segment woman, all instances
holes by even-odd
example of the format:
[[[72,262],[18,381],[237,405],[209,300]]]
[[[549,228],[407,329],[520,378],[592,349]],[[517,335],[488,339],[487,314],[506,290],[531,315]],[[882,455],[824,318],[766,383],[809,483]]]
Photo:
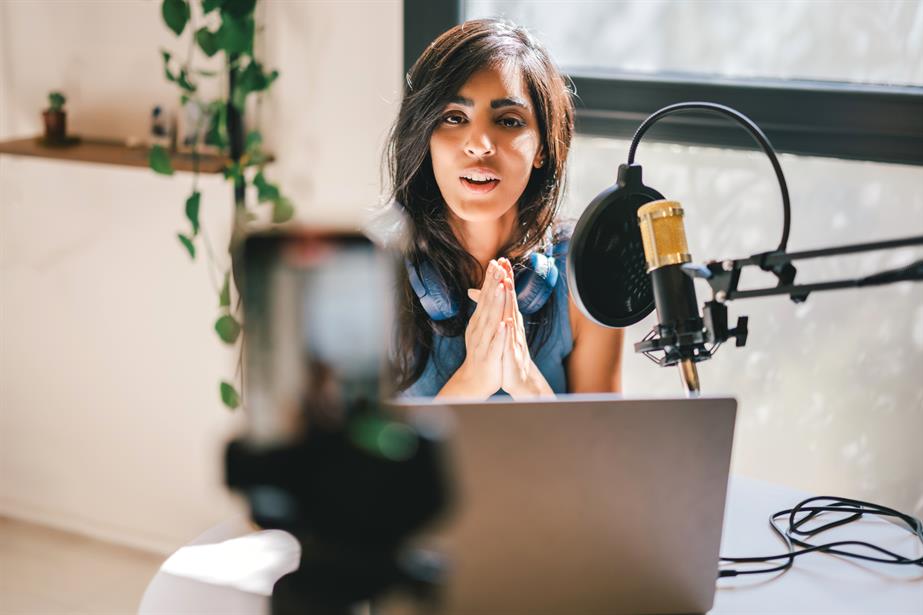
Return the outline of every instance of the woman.
[[[519,399],[562,392],[620,391],[621,331],[602,327],[587,319],[570,299],[564,274],[567,234],[555,220],[564,185],[565,165],[573,130],[573,105],[570,91],[543,47],[522,29],[497,20],[474,20],[456,26],[434,41],[411,68],[397,121],[392,131],[387,152],[393,200],[402,205],[408,221],[406,269],[403,276],[396,355],[398,390],[410,395],[484,399],[501,391]]]

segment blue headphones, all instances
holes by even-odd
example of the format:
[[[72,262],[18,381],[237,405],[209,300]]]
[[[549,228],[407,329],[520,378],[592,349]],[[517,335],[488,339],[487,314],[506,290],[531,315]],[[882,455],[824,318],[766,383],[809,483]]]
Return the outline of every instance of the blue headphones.
[[[543,307],[551,295],[558,281],[559,273],[555,257],[566,252],[566,242],[561,242],[547,249],[545,253],[534,252],[529,255],[525,266],[515,272],[515,286],[518,308],[523,315],[533,314]],[[423,260],[419,266],[414,266],[409,260],[405,260],[410,282],[413,289],[424,309],[432,320],[437,321],[447,320],[459,314],[458,298],[454,297],[438,273],[429,261]]]

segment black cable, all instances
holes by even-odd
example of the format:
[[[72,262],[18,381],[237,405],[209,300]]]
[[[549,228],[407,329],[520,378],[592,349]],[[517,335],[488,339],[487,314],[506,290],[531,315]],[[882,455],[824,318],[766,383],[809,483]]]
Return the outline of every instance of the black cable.
[[[703,102],[683,102],[665,107],[657,111],[645,120],[636,131],[632,139],[629,151],[628,160],[629,165],[634,163],[636,150],[642,136],[656,121],[667,115],[677,112],[691,110],[713,111],[731,118],[735,120],[748,130],[769,158],[778,181],[782,195],[783,207],[783,227],[782,236],[777,251],[784,252],[787,246],[790,228],[790,200],[786,182],[781,167],[774,150],[767,137],[757,125],[745,115],[729,107],[715,103]]]
[[[788,553],[770,556],[744,557],[721,557],[719,561],[730,563],[766,563],[778,560],[787,560],[778,566],[754,570],[719,569],[719,578],[751,574],[762,574],[788,570],[793,565],[795,557],[818,551],[841,556],[889,564],[923,566],[923,556],[912,559],[863,541],[847,540],[815,545],[800,539],[795,536],[811,537],[833,528],[842,526],[868,516],[894,517],[904,522],[909,530],[923,545],[923,522],[919,519],[884,506],[853,499],[828,496],[816,496],[802,501],[793,508],[777,512],[769,517],[770,527],[787,547]],[[801,529],[805,524],[829,512],[850,513],[846,516],[809,530]],[[872,550],[889,557],[877,557],[839,548],[845,546],[857,546]],[[777,518],[788,515],[788,527],[784,531],[776,524]],[[819,501],[829,501],[833,504],[818,506],[807,505]],[[795,546],[804,547],[796,552]],[[802,513],[802,518],[795,520]]]

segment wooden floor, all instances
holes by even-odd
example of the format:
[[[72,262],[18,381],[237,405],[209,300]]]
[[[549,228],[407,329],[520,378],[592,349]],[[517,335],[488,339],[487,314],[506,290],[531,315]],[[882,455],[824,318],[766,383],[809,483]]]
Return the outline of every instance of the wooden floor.
[[[71,614],[118,615],[135,613],[145,588],[166,557],[132,549],[37,525],[0,517],[0,615],[43,615]]]

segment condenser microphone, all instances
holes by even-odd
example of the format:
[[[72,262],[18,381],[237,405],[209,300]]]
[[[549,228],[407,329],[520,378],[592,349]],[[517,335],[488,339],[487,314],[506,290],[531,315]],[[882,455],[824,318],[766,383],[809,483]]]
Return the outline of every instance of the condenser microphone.
[[[706,332],[698,309],[693,279],[682,269],[682,265],[691,261],[683,223],[684,212],[679,202],[668,200],[656,200],[639,207],[637,216],[645,257],[647,272],[650,277],[659,324],[655,328],[657,347],[664,352],[663,365],[679,365],[681,379],[687,396],[692,397],[699,395],[700,387],[696,362],[709,358],[710,354],[706,349]]]

